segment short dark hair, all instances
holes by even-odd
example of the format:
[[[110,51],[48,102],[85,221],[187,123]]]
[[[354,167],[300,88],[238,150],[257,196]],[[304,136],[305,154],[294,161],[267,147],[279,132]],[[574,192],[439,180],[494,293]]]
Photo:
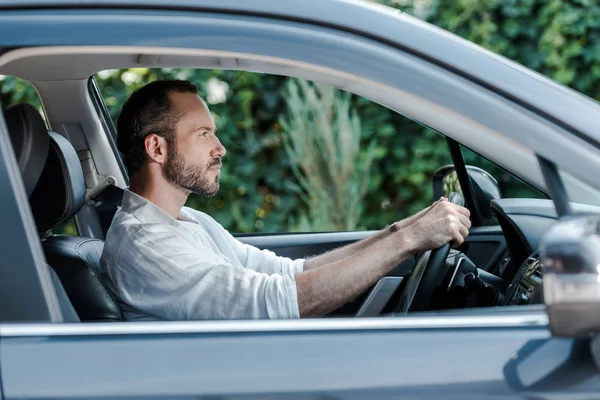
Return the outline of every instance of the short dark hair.
[[[123,106],[117,122],[117,147],[123,157],[129,176],[140,170],[147,160],[144,145],[144,138],[151,133],[164,137],[170,143],[174,143],[175,132],[174,128],[179,117],[176,113],[168,95],[173,92],[184,93],[197,93],[197,87],[189,81],[183,80],[157,80],[135,90],[127,100]]]

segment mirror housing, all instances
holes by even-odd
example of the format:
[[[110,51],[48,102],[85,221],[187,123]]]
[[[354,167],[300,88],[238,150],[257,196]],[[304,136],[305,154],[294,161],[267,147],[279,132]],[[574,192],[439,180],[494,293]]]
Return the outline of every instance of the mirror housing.
[[[478,167],[467,165],[466,167],[477,207],[483,219],[494,218],[490,206],[491,200],[502,198],[498,182],[494,177],[484,170]],[[442,196],[448,197],[450,193],[454,191],[463,194],[462,189],[458,180],[454,165],[446,165],[435,171],[432,178],[434,199],[438,199]]]
[[[574,337],[584,335],[593,332],[600,332],[600,215],[581,215],[568,217],[554,224],[542,240],[541,251],[541,260],[544,273],[542,282],[544,301],[548,311],[550,331],[556,336]]]

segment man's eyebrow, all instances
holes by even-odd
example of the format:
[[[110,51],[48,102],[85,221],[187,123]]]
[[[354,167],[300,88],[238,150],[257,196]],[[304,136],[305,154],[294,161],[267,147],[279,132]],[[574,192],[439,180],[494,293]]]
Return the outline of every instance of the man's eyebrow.
[[[199,125],[196,129],[197,130],[209,130],[215,132],[217,131],[217,127],[203,125]]]

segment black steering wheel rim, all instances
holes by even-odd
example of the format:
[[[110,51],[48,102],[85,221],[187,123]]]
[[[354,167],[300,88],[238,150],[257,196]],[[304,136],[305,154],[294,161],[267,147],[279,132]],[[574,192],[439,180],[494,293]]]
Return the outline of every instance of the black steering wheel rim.
[[[443,281],[446,271],[446,261],[452,244],[448,243],[437,249],[426,251],[418,258],[412,273],[409,277],[404,287],[396,308],[396,314],[405,314],[411,311],[425,311],[430,309],[431,301],[435,290]],[[452,192],[449,199],[452,203],[464,206],[464,198],[460,193]]]

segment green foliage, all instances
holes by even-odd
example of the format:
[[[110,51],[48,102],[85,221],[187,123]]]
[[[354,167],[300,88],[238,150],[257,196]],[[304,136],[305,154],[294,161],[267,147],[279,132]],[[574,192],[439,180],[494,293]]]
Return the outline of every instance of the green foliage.
[[[31,104],[41,111],[41,106],[39,97],[34,87],[28,82],[18,78],[10,76],[0,76],[0,102],[3,108],[20,103],[27,103]]]
[[[199,87],[201,96],[207,99],[219,129],[219,136],[228,151],[222,170],[220,193],[211,199],[191,195],[188,204],[212,215],[227,228],[235,232],[272,232],[295,231],[306,227],[301,222],[304,215],[311,223],[310,230],[325,229],[317,223],[309,201],[297,192],[300,186],[304,194],[313,195],[298,179],[304,161],[290,141],[286,153],[286,135],[298,132],[285,131],[281,121],[290,121],[290,110],[284,96],[287,78],[277,76],[238,71],[138,68],[102,72],[96,76],[110,113],[115,121],[125,99],[138,87],[155,79],[170,78],[189,79]],[[594,0],[379,0],[383,3],[410,13],[518,62],[596,99],[600,99],[600,4]],[[360,149],[369,149],[369,178],[363,191],[359,191],[362,199],[357,228],[376,229],[415,212],[432,202],[430,176],[439,167],[452,162],[443,136],[385,108],[357,96],[348,96],[350,114],[355,113],[360,123]],[[500,169],[473,153],[463,149],[466,162],[488,170],[499,182],[504,196],[527,197],[540,195]],[[0,99],[4,107],[21,101],[40,105],[34,89],[17,79],[7,77],[0,81]],[[350,193],[338,181],[331,185],[331,194]],[[363,151],[358,158],[363,163],[368,154]],[[349,206],[338,206],[343,211],[348,215]]]
[[[416,0],[399,2],[391,0],[376,0],[376,2],[396,7],[414,15],[425,2],[429,6],[424,14],[427,21],[531,68],[561,83],[569,86],[595,99],[600,101],[600,3],[596,0],[432,0],[427,2]]]
[[[308,207],[309,214],[302,218],[299,230],[337,231],[355,230],[360,224],[363,207],[363,200],[371,173],[370,169],[375,152],[372,140],[368,146],[360,146],[362,129],[360,119],[354,110],[350,110],[350,96],[331,87],[302,80],[289,79],[284,96],[288,108],[287,116],[281,118],[281,124],[283,128],[284,148],[290,160],[294,176],[299,184],[298,193]]]
[[[450,198],[450,195],[454,192],[458,193],[463,194],[462,189],[458,180],[458,176],[455,170],[445,176],[443,180],[443,196]]]

